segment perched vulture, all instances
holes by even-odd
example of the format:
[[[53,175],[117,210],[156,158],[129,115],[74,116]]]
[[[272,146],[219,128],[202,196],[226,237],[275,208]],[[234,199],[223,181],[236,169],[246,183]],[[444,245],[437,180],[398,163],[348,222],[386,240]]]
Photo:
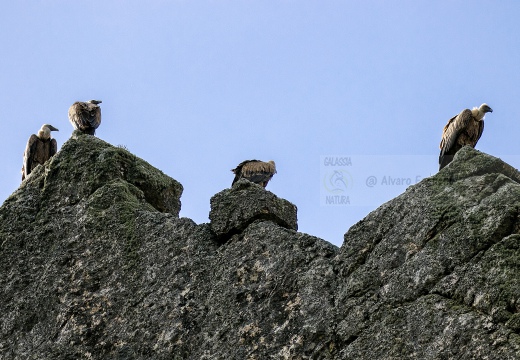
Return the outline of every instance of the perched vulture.
[[[42,165],[57,152],[57,144],[56,140],[51,138],[51,131],[58,131],[58,129],[48,124],[43,124],[37,135],[31,135],[27,143],[23,158],[22,175],[22,181],[28,176],[37,165]]]
[[[101,110],[98,104],[102,103],[102,101],[96,100],[90,100],[86,102],[76,102],[70,106],[68,113],[69,119],[74,129],[90,135],[94,135],[96,130],[99,126],[101,122]]]
[[[442,138],[440,143],[439,170],[443,168],[451,162],[456,152],[466,145],[473,147],[476,145],[484,129],[484,117],[487,112],[492,112],[493,110],[485,103],[478,108],[473,108],[472,110],[466,109],[462,111],[457,115],[451,118],[445,126],[443,130]]]
[[[240,179],[243,178],[255,183],[261,185],[265,188],[270,180],[276,172],[275,162],[273,161],[265,162],[257,160],[247,160],[240,163],[236,168],[231,170],[235,175],[232,185]]]

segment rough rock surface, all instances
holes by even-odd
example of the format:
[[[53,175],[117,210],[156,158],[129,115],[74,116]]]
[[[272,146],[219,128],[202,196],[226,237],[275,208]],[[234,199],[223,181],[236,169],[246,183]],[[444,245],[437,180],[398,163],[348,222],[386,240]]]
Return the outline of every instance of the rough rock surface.
[[[233,235],[241,232],[245,229],[253,222],[259,220],[269,220],[283,227],[290,229],[297,230],[297,211],[296,206],[284,199],[281,199],[261,186],[244,179],[241,179],[233,185],[231,189],[226,189],[213,196],[210,201],[211,205],[211,210],[209,216],[212,229],[218,237],[226,239]]]
[[[54,158],[36,170],[0,208],[0,359],[516,359],[520,358],[520,237],[519,233],[520,173],[502,161],[469,148],[462,149],[449,166],[377,209],[349,230],[340,249],[318,238],[296,231],[296,213],[272,205],[268,216],[258,216],[258,201],[248,207],[243,199],[267,196],[276,204],[286,204],[263,189],[243,183],[212,198],[211,223],[198,225],[189,219],[179,218],[181,185],[129,153],[90,136],[78,136],[68,141]]]

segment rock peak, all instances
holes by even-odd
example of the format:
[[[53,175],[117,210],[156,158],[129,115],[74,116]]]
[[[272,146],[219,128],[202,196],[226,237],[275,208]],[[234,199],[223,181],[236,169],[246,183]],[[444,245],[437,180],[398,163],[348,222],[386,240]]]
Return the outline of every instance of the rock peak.
[[[241,233],[247,226],[255,221],[264,220],[272,221],[280,226],[297,231],[297,207],[286,200],[279,198],[275,195],[261,186],[244,179],[241,179],[233,185],[231,189],[224,190],[215,195],[211,199],[211,209],[209,217],[211,224],[211,228],[220,239],[225,239],[234,234]]]

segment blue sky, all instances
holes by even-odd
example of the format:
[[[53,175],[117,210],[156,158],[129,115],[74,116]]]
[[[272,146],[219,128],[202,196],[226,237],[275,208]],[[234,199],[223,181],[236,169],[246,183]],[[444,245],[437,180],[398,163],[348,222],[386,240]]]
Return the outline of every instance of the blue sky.
[[[1,48],[0,71],[0,122],[4,130],[0,203],[19,187],[23,151],[29,136],[47,122],[61,129],[55,136],[60,147],[73,133],[67,117],[68,108],[75,100],[102,99],[103,121],[96,136],[114,145],[122,145],[184,185],[181,215],[200,223],[208,222],[210,196],[230,186],[233,176],[229,170],[245,159],[276,160],[278,171],[267,189],[297,205],[300,230],[341,246],[344,232],[380,204],[401,193],[407,186],[389,186],[372,195],[364,184],[366,176],[408,178],[435,174],[441,130],[449,118],[462,110],[487,102],[495,111],[487,115],[485,131],[476,149],[504,158],[517,168],[519,120],[515,110],[520,94],[520,1],[103,1],[7,1],[0,12]],[[351,204],[333,205],[323,204],[325,170],[323,157],[350,158],[353,166],[342,169],[354,186],[344,191]]]

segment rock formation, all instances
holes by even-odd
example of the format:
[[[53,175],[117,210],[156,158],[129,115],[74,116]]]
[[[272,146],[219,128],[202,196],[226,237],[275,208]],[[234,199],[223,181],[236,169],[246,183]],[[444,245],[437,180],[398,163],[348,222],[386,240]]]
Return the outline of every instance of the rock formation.
[[[449,166],[374,211],[348,231],[340,249],[323,240],[297,231],[296,207],[257,185],[241,181],[211,198],[210,223],[197,225],[190,219],[178,218],[182,185],[128,152],[89,135],[78,135],[70,139],[52,159],[38,169],[0,206],[0,359],[469,359],[520,359],[520,221],[520,173],[502,161],[469,148],[462,148]]]

